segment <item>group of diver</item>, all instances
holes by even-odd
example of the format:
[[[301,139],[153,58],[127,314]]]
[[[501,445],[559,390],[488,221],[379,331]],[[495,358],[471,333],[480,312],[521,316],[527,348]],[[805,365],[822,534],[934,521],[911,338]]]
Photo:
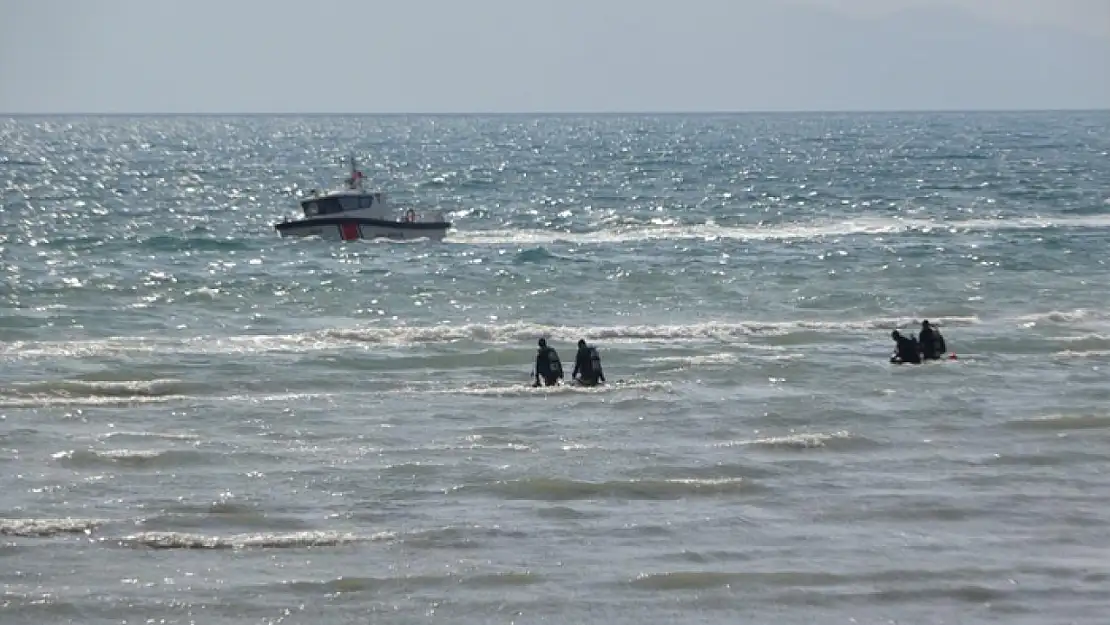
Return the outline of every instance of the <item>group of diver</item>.
[[[932,326],[928,320],[924,320],[916,338],[912,334],[908,337],[904,336],[897,330],[892,331],[891,337],[895,342],[895,351],[890,360],[894,364],[920,364],[928,360],[940,360],[947,351],[945,341],[939,330]],[[953,354],[948,358],[955,359],[955,355]]]
[[[904,336],[899,330],[893,330],[891,334],[896,346],[895,351],[889,361],[893,364],[921,364],[927,360],[941,360],[947,352],[946,342],[939,330],[930,324],[929,320],[923,320],[918,336]],[[588,344],[583,338],[577,342],[577,351],[571,379],[583,386],[596,386],[606,381],[597,347]],[[565,378],[561,362],[556,349],[548,344],[545,338],[540,338],[534,366],[531,376],[534,380],[532,387],[559,385]],[[955,360],[955,353],[948,357]]]
[[[596,347],[588,345],[584,339],[580,339],[571,378],[584,386],[595,386],[606,381],[601,364],[600,356]],[[532,375],[534,379],[533,387],[546,386],[554,386],[564,379],[564,375],[560,359],[556,350],[547,344],[546,339],[540,338],[538,342],[538,350]]]

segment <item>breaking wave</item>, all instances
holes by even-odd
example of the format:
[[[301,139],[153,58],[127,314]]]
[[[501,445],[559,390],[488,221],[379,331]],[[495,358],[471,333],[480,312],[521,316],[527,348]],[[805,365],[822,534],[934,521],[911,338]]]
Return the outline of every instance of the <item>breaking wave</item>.
[[[118,539],[103,539],[118,542],[122,545],[127,546],[160,549],[232,549],[329,547],[360,542],[368,542],[393,538],[395,533],[384,532],[368,536],[360,536],[354,533],[326,531],[304,531],[288,533],[260,533],[219,536],[177,532],[146,532],[134,534]]]
[[[604,244],[662,240],[735,240],[748,241],[802,240],[859,235],[912,234],[949,234],[965,232],[1017,230],[1034,230],[1054,228],[1079,228],[1098,229],[1110,227],[1110,215],[1093,215],[1066,217],[1007,217],[943,221],[923,219],[862,218],[823,222],[773,224],[760,223],[742,226],[725,226],[710,222],[698,224],[638,224],[589,232],[564,232],[545,230],[509,230],[453,231],[448,238],[449,242],[476,245],[538,245],[564,243],[583,244]]]
[[[63,466],[75,468],[93,467],[109,465],[121,465],[135,467],[167,468],[193,464],[201,464],[210,461],[210,454],[192,450],[139,450],[121,449],[99,450],[87,449],[85,450],[69,450],[55,453],[51,457]]]
[[[696,496],[711,496],[752,492],[760,488],[746,478],[694,478],[613,480],[601,482],[593,482],[559,478],[525,478],[523,479],[502,481],[478,486],[461,486],[454,490],[475,490],[487,492],[511,500],[564,501],[601,498],[627,500],[668,500]]]
[[[852,435],[845,431],[830,433],[796,433],[780,436],[762,437],[753,439],[737,440],[718,443],[714,446],[721,447],[750,446],[771,449],[794,449],[833,448],[840,449],[845,447],[872,444],[872,440]]]
[[[535,395],[566,394],[592,394],[613,392],[623,390],[656,391],[668,391],[672,386],[669,382],[646,381],[640,382],[619,380],[593,387],[580,386],[576,384],[563,384],[551,387],[533,387],[528,383],[514,384],[495,384],[477,383],[461,388],[434,389],[421,389],[420,393],[434,393],[500,397],[519,397]]]
[[[427,326],[354,327],[285,335],[261,335],[218,337],[199,337],[175,340],[135,337],[80,341],[25,341],[0,344],[0,357],[14,358],[107,356],[134,353],[147,354],[301,352],[331,349],[361,344],[399,346],[467,341],[506,344],[531,342],[541,335],[557,341],[576,341],[586,334],[594,341],[626,342],[639,341],[731,341],[751,336],[780,336],[802,331],[843,332],[867,332],[905,327],[919,321],[916,317],[889,317],[836,322],[812,320],[784,321],[714,321],[692,324],[648,324],[588,327],[521,322],[498,324],[477,323],[443,324]],[[141,382],[72,382],[69,387],[44,389],[48,394],[57,395],[82,390],[112,397],[121,395],[159,397],[186,389],[173,379]],[[932,317],[938,327],[979,325],[980,319],[974,316]]]
[[[96,519],[63,518],[0,518],[0,535],[24,537],[48,537],[69,534],[89,534],[107,521]]]

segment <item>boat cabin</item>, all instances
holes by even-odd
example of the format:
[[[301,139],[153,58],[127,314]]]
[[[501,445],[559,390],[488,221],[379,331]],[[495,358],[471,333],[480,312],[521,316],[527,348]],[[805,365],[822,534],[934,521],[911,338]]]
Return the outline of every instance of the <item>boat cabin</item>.
[[[389,213],[388,201],[384,193],[378,192],[371,193],[338,191],[324,194],[316,194],[300,201],[305,217],[312,217],[329,215],[353,211],[363,211],[384,214]]]
[[[349,156],[349,176],[344,180],[344,187],[321,194],[314,189],[309,197],[299,201],[305,216],[309,218],[358,211],[360,217],[386,218],[390,211],[389,203],[385,194],[381,192],[369,192],[363,189],[363,174],[358,168],[354,156]]]

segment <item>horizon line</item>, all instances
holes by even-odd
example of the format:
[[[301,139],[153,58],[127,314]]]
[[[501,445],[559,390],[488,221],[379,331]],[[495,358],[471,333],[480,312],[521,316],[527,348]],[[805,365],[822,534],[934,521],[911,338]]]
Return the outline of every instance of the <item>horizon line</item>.
[[[218,112],[149,112],[133,111],[115,112],[79,111],[65,112],[0,112],[0,117],[394,117],[417,116],[425,117],[480,116],[577,116],[668,115],[776,115],[819,114],[871,114],[1006,113],[1083,113],[1110,112],[1110,106],[1105,107],[1013,108],[874,108],[817,109],[683,110],[625,110],[602,111],[578,110],[554,111],[442,111],[438,112],[422,111],[403,112],[397,111],[367,112],[266,112],[262,111]]]

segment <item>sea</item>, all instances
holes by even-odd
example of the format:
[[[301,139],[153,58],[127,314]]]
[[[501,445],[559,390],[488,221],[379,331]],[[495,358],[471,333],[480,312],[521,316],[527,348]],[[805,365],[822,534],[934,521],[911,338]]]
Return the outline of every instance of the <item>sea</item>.
[[[0,122],[0,624],[157,624],[551,623],[1002,624],[1105,623],[1110,587],[1110,112],[286,116],[16,116]],[[444,241],[328,241],[279,237],[273,224],[299,215],[298,196],[342,181],[348,154],[400,210],[441,211],[452,224]],[[599,348],[607,383],[533,388],[530,377],[540,337],[557,349],[570,381],[578,339]],[[948,344],[943,361],[892,366],[892,329],[915,334],[924,319],[938,327]]]

